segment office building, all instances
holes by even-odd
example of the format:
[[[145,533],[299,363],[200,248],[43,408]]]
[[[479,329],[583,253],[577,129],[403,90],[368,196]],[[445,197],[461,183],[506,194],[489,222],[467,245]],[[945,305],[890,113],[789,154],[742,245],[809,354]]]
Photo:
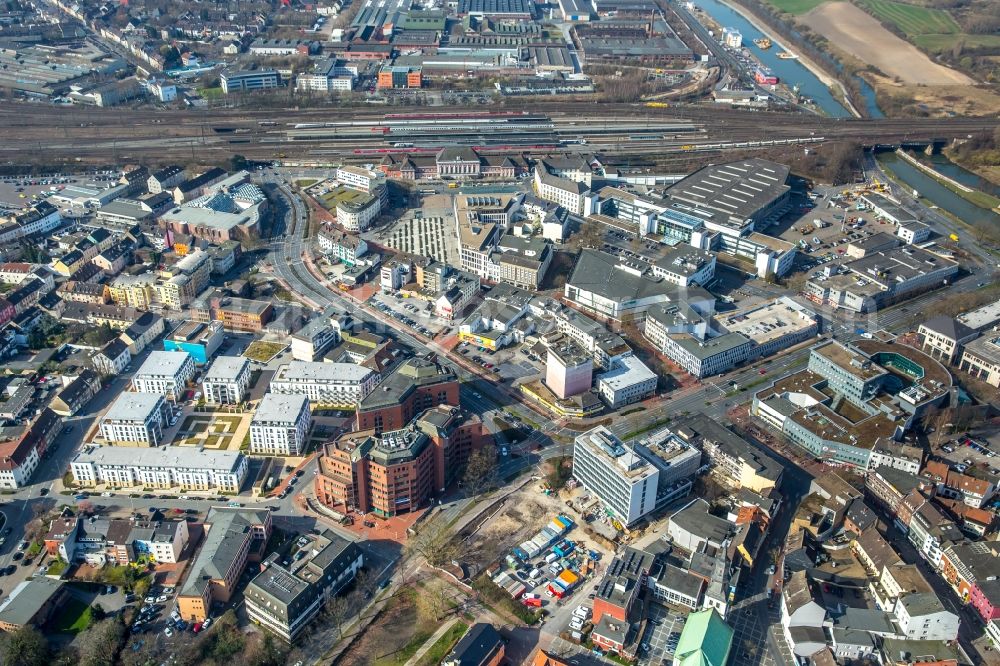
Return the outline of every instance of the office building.
[[[277,88],[281,85],[281,79],[277,70],[265,70],[239,71],[223,72],[220,76],[220,84],[224,93],[229,94],[237,92],[252,92]]]
[[[271,382],[270,389],[273,393],[303,395],[316,404],[346,408],[353,408],[373,391],[380,378],[380,374],[367,367],[351,363],[337,363],[311,362],[295,360],[280,367]]]
[[[701,456],[700,452],[675,438],[653,436],[634,446],[625,445],[603,425],[576,437],[573,455],[573,468],[574,478],[600,499],[611,515],[624,526],[631,526],[649,513],[686,494],[690,490],[692,477],[696,474]]]
[[[788,347],[810,339],[819,331],[817,314],[785,296],[749,309],[715,316],[715,327],[703,326],[684,310],[659,306],[651,308],[647,313],[643,331],[646,338],[653,342],[657,349],[694,376],[701,378],[723,373],[738,365],[755,359],[772,355]]]
[[[100,434],[103,439],[111,444],[120,445],[157,446],[162,442],[163,432],[170,409],[161,393],[122,392],[100,420]]]
[[[984,331],[992,328],[1000,323],[1000,299],[974,310],[959,314],[956,318],[959,322],[970,328],[980,331]]]
[[[913,297],[921,293],[948,285],[958,272],[958,263],[915,246],[906,246],[865,253],[864,257],[843,264],[837,274],[829,277],[822,275],[812,278],[806,285],[804,291],[807,297],[818,303],[861,313],[874,311]]]
[[[81,451],[71,462],[70,467],[75,483],[84,486],[105,485],[109,487],[124,489],[138,487],[146,487],[159,489],[208,490],[237,494],[248,473],[248,461],[239,451],[213,451],[189,447],[127,448],[114,446],[96,447],[90,446]]]
[[[697,287],[682,288],[663,279],[652,276],[645,265],[635,262],[624,261],[613,255],[597,250],[583,249],[564,288],[564,297],[578,306],[601,316],[617,320],[632,317],[642,319],[648,309],[656,305],[676,306],[707,317],[714,313],[715,298],[705,290]]]
[[[591,355],[573,342],[565,341],[556,346],[550,346],[547,351],[545,385],[560,399],[564,399],[586,392],[591,388],[593,373],[593,361]]]
[[[304,452],[312,422],[308,399],[303,395],[283,395],[268,392],[259,403],[252,419],[250,429],[250,453],[272,455],[297,456]]]
[[[329,93],[340,91],[348,91],[353,90],[358,73],[357,66],[348,64],[333,58],[315,62],[312,72],[306,73],[301,73],[296,76],[296,90],[303,91]]]
[[[329,508],[342,513],[353,511],[372,512],[386,517],[415,510],[427,505],[431,497],[442,493],[456,478],[474,452],[491,443],[480,419],[455,407],[443,405],[426,410],[404,428],[379,434],[373,429],[349,432],[325,446],[319,461],[319,472],[315,479],[316,499]]]
[[[539,161],[534,168],[534,189],[538,197],[544,200],[553,202],[563,207],[571,214],[579,216],[589,216],[593,211],[593,199],[588,185],[584,182],[557,175],[549,164],[544,161]]]
[[[751,408],[751,414],[779,429],[795,444],[817,457],[866,469],[870,467],[873,448],[882,440],[889,442],[897,440],[929,409],[942,403],[952,387],[952,376],[940,363],[922,352],[905,345],[886,343],[874,339],[856,341],[848,345],[833,341],[823,342],[811,349],[807,370],[784,377],[771,386],[756,393]]]
[[[244,401],[248,395],[251,375],[250,361],[246,357],[220,356],[214,360],[204,376],[202,384],[203,397],[207,404],[238,404]]]
[[[716,256],[713,252],[702,250],[686,245],[677,245],[665,255],[653,263],[650,269],[653,276],[662,278],[671,283],[680,286],[702,286],[706,285],[714,280],[716,264]]]
[[[218,350],[225,338],[225,334],[221,322],[211,322],[207,323],[191,321],[186,321],[171,332],[163,342],[164,350],[168,352],[186,352],[191,356],[196,366],[205,366]]]
[[[155,393],[162,394],[175,402],[180,401],[189,383],[193,378],[196,371],[194,359],[186,352],[152,351],[134,375],[132,381],[132,388],[138,393]]]
[[[402,66],[384,65],[378,70],[377,81],[377,89],[418,89],[422,87],[422,67],[418,66]]]
[[[614,361],[608,370],[597,376],[597,390],[602,399],[613,409],[644,400],[655,392],[659,377],[654,373],[639,359],[632,355],[628,355]]]
[[[918,335],[922,350],[946,364],[951,364],[959,359],[964,345],[978,337],[978,332],[953,318],[945,316],[938,316],[924,322],[918,327]]]
[[[995,387],[1000,387],[1000,336],[995,332],[986,332],[979,338],[965,344],[959,364],[960,369],[968,373],[975,378]]]
[[[378,433],[403,428],[416,416],[425,410],[440,405],[459,406],[459,380],[451,368],[438,362],[436,358],[414,357],[400,363],[374,390],[358,403],[356,413],[356,429],[361,430],[373,429]]]
[[[200,551],[191,566],[185,583],[177,597],[177,609],[183,620],[191,622],[201,622],[211,614],[213,603],[228,603],[234,594],[236,586],[248,563],[260,562],[272,530],[271,512],[264,509],[232,508],[214,507],[209,511],[204,528],[206,532]]]
[[[339,594],[353,581],[364,562],[363,553],[356,543],[343,538],[329,530],[325,530],[320,534],[300,537],[308,543],[302,546],[295,556],[283,561],[278,553],[274,553],[264,560],[261,571],[249,583],[244,593],[245,609],[250,620],[287,641],[292,643],[323,609],[330,598]]]

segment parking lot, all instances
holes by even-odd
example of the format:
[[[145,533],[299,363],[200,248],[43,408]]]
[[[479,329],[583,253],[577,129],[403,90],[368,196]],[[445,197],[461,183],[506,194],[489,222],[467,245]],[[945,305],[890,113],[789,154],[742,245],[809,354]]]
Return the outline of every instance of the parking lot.
[[[653,603],[649,607],[649,618],[647,622],[645,631],[640,642],[639,659],[639,664],[650,664],[657,666],[662,662],[670,663],[686,619],[685,615],[672,611],[661,604]]]
[[[376,295],[370,299],[369,304],[395,319],[412,330],[427,337],[432,338],[450,327],[446,322],[442,322],[435,316],[432,303],[418,299],[404,298],[398,295],[389,296],[385,295]]]
[[[961,435],[943,443],[937,452],[952,468],[961,473],[980,475],[1000,475],[1000,457],[995,450],[994,445],[984,438]]]

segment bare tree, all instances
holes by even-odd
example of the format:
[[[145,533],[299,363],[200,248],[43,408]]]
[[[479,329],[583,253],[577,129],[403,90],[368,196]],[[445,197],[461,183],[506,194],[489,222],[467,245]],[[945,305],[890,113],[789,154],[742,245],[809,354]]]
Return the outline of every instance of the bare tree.
[[[925,431],[933,435],[931,441],[934,448],[939,448],[944,442],[946,435],[946,430],[950,429],[952,416],[951,410],[947,409],[933,409],[927,411],[922,418],[922,425]]]
[[[419,612],[427,619],[434,623],[440,623],[451,608],[449,591],[446,585],[431,578],[420,590],[417,600]]]
[[[417,554],[422,556],[433,566],[438,566],[450,562],[458,552],[458,548],[446,527],[435,525],[428,525],[413,538],[409,540],[406,547],[410,554]]]
[[[493,489],[497,483],[497,460],[495,447],[487,445],[475,452],[470,456],[465,468],[462,479],[468,494],[474,496]]]
[[[337,629],[338,633],[338,639],[343,638],[343,625],[349,614],[349,605],[347,600],[344,596],[338,595],[334,595],[327,600],[324,609],[324,614]]]
[[[84,666],[113,666],[125,636],[125,628],[120,618],[112,618],[97,622],[76,637],[75,642],[80,654],[80,664]]]
[[[378,582],[377,578],[372,572],[367,569],[362,569],[357,572],[355,579],[355,588],[367,598],[373,595],[377,588]]]

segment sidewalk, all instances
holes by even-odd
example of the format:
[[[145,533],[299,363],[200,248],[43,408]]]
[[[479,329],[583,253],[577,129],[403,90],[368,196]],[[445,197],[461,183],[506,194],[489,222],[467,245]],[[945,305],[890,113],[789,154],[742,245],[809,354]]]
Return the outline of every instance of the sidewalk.
[[[404,666],[415,666],[427,651],[428,652],[436,643],[450,628],[454,624],[458,621],[458,618],[453,618],[443,624],[430,636],[410,659],[405,662]]]

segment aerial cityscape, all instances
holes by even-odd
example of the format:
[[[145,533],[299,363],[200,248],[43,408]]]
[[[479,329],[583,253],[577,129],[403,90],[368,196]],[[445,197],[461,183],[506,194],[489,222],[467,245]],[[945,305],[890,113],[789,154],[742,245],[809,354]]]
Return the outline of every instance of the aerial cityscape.
[[[0,666],[1000,666],[1000,0],[176,0],[7,0],[0,5]]]

